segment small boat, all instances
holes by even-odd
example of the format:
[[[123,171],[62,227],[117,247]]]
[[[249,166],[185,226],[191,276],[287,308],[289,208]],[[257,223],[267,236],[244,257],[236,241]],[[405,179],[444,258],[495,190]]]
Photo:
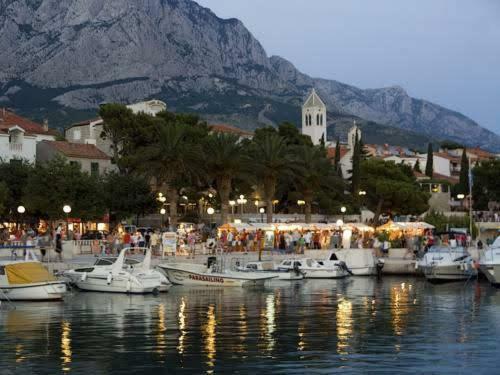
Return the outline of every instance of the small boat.
[[[340,261],[331,261],[327,264],[322,264],[322,262],[309,258],[305,258],[301,259],[285,259],[279,264],[278,269],[283,270],[291,270],[298,269],[304,273],[306,279],[334,279],[343,278],[349,275],[349,271],[344,263]]]
[[[184,263],[167,263],[161,264],[157,267],[164,272],[170,282],[175,285],[196,286],[238,287],[255,286],[263,286],[265,282],[276,277],[275,275],[266,275],[256,272],[246,272],[230,271],[226,270],[211,258],[206,265],[202,264]]]
[[[472,257],[468,253],[465,248],[461,247],[437,246],[432,246],[421,260],[417,263],[417,267],[421,269],[427,280],[432,283],[459,281],[467,280],[472,277],[477,275],[477,271],[474,266]]]
[[[281,269],[277,267],[274,262],[258,261],[253,262],[248,262],[243,266],[237,267],[237,271],[242,272],[254,272],[262,274],[262,275],[275,276],[275,280],[285,280],[289,281],[302,280],[304,277],[304,273],[297,268],[287,269]]]
[[[375,256],[372,250],[368,249],[338,249],[340,250],[331,251],[326,260],[322,263],[327,264],[333,262],[341,261],[345,263],[348,269],[356,276],[369,276],[378,275],[381,271],[384,265],[384,262]]]
[[[61,300],[67,291],[66,283],[54,277],[44,265],[38,261],[32,252],[28,250],[25,261],[0,261],[0,300],[19,301],[42,301]]]
[[[143,262],[133,259],[124,257],[130,248],[122,249],[118,257],[104,257],[98,258],[93,266],[74,269],[64,272],[63,275],[69,278],[72,283],[82,290],[87,291],[136,294],[157,293],[168,288],[168,282],[164,276],[159,271],[151,269],[151,250],[146,248],[146,254]]]
[[[490,283],[495,287],[500,288],[500,235],[489,248],[487,248],[481,255],[479,261],[479,266],[481,271],[487,278]]]

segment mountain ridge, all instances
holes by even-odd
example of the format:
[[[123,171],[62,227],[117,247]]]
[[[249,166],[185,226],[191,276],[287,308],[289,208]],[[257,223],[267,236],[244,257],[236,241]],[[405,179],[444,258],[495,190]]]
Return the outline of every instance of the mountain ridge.
[[[500,152],[500,136],[480,126],[466,116],[425,100],[412,98],[399,86],[377,89],[362,89],[337,81],[311,77],[299,71],[290,61],[278,56],[268,57],[263,47],[238,19],[221,19],[211,11],[190,0],[26,0],[0,0],[0,106],[7,106],[38,116],[46,116],[51,111],[62,119],[72,120],[73,113],[82,114],[93,112],[100,103],[114,101],[127,103],[155,97],[165,100],[171,109],[190,110],[208,118],[227,119],[246,128],[258,126],[263,111],[270,107],[272,122],[292,119],[299,123],[300,104],[312,86],[317,89],[329,109],[329,126],[346,118],[355,117],[404,131],[416,132],[432,139],[451,140]],[[29,96],[37,105],[22,102]]]

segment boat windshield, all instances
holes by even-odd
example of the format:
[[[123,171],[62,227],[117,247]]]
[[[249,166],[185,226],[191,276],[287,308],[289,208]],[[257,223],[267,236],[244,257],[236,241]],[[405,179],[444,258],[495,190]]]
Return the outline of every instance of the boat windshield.
[[[106,266],[111,265],[116,262],[116,260],[119,258],[115,257],[109,257],[105,258],[99,258],[94,265],[97,266]],[[135,265],[141,263],[139,260],[131,258],[126,258],[124,262],[126,266],[127,265]]]

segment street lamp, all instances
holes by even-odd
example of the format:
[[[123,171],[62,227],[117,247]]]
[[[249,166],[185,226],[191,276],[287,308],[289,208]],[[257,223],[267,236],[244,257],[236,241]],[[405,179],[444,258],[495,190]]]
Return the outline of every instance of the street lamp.
[[[243,215],[243,208],[244,204],[248,203],[247,202],[247,199],[245,199],[244,195],[240,195],[239,200],[238,198],[237,203],[241,205],[241,210],[240,214]]]
[[[17,212],[20,214],[24,214],[26,211],[25,207],[21,205],[17,207]]]
[[[72,209],[71,206],[67,205],[64,205],[63,207],[63,211],[66,215],[66,236],[68,236],[69,228],[69,221],[68,216],[70,212],[71,214]]]
[[[165,222],[164,218],[166,213],[166,209],[165,208],[161,208],[160,210],[161,220],[160,231],[161,231]]]
[[[466,197],[465,196],[464,194],[458,194],[457,197],[457,199],[462,200]]]
[[[229,204],[231,207],[232,214],[234,217],[234,207],[236,203],[236,201],[232,200],[231,201],[230,199]]]
[[[342,214],[342,220],[345,221],[345,214],[347,210],[348,209],[344,206],[342,206],[340,210]]]
[[[265,207],[264,209],[263,207],[259,209],[260,215],[261,213],[261,220],[262,224],[264,222],[264,218],[263,218],[265,211]]]
[[[207,209],[207,214],[210,215],[210,216],[214,214],[215,212],[214,208],[210,207]]]
[[[259,201],[257,200],[255,200],[254,203],[256,207],[257,212],[259,212]]]
[[[366,194],[366,191],[362,190],[358,192],[359,196],[366,196],[367,192]]]
[[[298,207],[299,206],[301,214],[302,212],[302,206],[306,205],[305,204],[305,201],[303,200],[298,200],[297,203]]]

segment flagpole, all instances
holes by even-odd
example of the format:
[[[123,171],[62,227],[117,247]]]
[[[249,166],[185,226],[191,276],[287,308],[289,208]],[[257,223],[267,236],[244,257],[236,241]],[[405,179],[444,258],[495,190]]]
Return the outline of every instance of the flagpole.
[[[473,231],[472,233],[473,224],[472,211],[473,213],[472,204],[472,177],[471,160],[469,156],[468,160],[469,164],[469,177],[468,175],[469,181],[469,212],[470,230],[471,240],[473,237]]]

